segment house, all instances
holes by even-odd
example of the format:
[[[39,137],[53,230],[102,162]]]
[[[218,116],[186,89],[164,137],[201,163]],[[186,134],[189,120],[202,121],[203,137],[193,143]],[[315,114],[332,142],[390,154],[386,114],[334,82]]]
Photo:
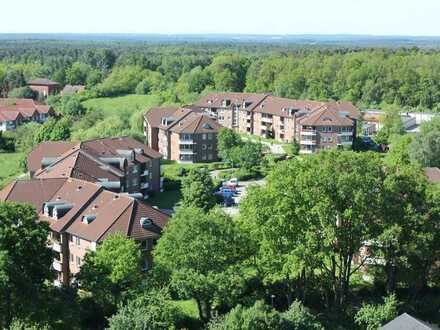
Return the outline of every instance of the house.
[[[148,198],[149,192],[158,192],[162,189],[163,181],[160,164],[162,155],[149,147],[129,137],[120,137],[116,138],[104,138],[81,142],[48,141],[40,144],[29,153],[27,159],[27,166],[32,178],[46,179],[51,178],[75,178],[96,183],[108,190],[115,192],[140,193],[143,198]]]
[[[0,131],[13,130],[23,123],[32,121],[34,122],[43,123],[48,120],[50,116],[54,116],[55,112],[50,106],[42,104],[31,99],[0,98]]]
[[[162,154],[165,159],[186,163],[209,162],[218,160],[217,144],[217,135],[222,126],[209,114],[196,107],[186,107],[184,108],[152,108],[144,117],[144,132],[148,145]]]
[[[143,254],[143,269],[147,270],[152,263],[151,251],[169,218],[169,216],[137,199],[135,195],[114,193],[107,190],[97,184],[73,178],[36,178],[11,183],[0,192],[0,200],[22,203],[27,203],[35,207],[39,217],[39,221],[45,221],[50,225],[49,246],[54,250],[54,258],[52,267],[57,274],[55,285],[69,285],[73,281],[81,266],[88,251],[95,251],[97,246],[112,233],[121,233],[128,238],[136,240]]]
[[[66,85],[61,92],[61,95],[64,96],[68,96],[73,95],[80,92],[85,91],[85,86],[81,85]]]
[[[439,330],[438,326],[431,325],[415,318],[406,313],[404,313],[399,316],[393,320],[379,328],[382,330]]]
[[[50,80],[45,78],[37,78],[39,79],[30,80],[27,82],[27,86],[32,90],[38,93],[39,96],[45,98],[51,95],[58,94],[56,93],[60,92],[61,87],[59,83]]]

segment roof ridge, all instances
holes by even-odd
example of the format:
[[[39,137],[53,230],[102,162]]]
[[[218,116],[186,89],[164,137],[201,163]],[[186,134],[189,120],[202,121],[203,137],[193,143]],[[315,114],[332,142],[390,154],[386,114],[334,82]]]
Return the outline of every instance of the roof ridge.
[[[133,205],[134,201],[134,198],[120,213],[115,219],[107,228],[96,240],[98,242],[113,226],[120,218],[123,214],[129,207]],[[130,220],[131,220],[131,214],[130,216]],[[130,221],[129,225],[130,225],[131,221]],[[133,215],[133,212],[132,213]]]

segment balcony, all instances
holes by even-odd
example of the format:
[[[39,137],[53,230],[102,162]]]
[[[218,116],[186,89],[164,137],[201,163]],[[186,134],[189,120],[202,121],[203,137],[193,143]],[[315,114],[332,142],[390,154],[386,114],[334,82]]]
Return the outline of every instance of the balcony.
[[[57,242],[53,242],[52,245],[52,249],[56,252],[61,253],[61,245],[58,243]]]
[[[351,132],[339,132],[338,135],[341,136],[352,136],[353,134],[352,130]]]
[[[306,149],[302,149],[298,152],[301,154],[311,154],[314,152],[311,150]]]
[[[317,141],[315,140],[301,140],[300,143],[302,145],[316,145],[317,143]]]
[[[273,121],[273,120],[272,118],[262,117],[261,120],[263,123],[270,123],[270,125]]]
[[[194,144],[194,143],[193,139],[184,140],[180,139],[179,142],[179,144]]]
[[[62,272],[62,265],[61,261],[55,259],[52,264],[53,267],[56,271],[61,272]]]
[[[62,287],[62,284],[60,280],[56,279],[56,281],[55,279],[53,283],[54,285],[54,286],[58,288]]]
[[[195,153],[194,150],[179,150],[179,153],[182,155],[193,155]]]
[[[140,187],[142,189],[148,189],[149,188],[149,184],[147,181],[146,183],[142,183]]]
[[[145,170],[141,175],[142,176],[148,176],[149,174],[149,170]]]
[[[301,130],[301,135],[313,136],[317,135],[317,134],[316,130]]]

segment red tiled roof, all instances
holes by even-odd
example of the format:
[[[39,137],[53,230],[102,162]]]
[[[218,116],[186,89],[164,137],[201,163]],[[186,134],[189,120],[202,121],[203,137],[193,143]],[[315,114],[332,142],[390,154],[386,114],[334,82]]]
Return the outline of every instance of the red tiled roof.
[[[230,100],[231,105],[240,106],[240,108],[243,108],[244,102],[249,103],[245,109],[251,111],[270,94],[254,93],[244,93],[227,92],[223,93],[210,93],[193,104],[199,107],[206,108],[210,107],[215,108],[223,108],[223,100]]]
[[[160,127],[162,118],[167,117],[171,117],[178,109],[178,107],[163,107],[161,108],[153,108],[148,111],[144,116],[144,117],[147,121],[151,127]]]
[[[26,83],[29,85],[33,85],[50,86],[59,86],[59,83],[46,78],[38,78],[36,79],[30,80]]]
[[[292,109],[294,113],[295,112],[311,112],[321,107],[326,103],[322,102],[305,100],[296,100],[271,96],[269,96],[255,108],[254,112],[265,113],[270,114],[282,117],[289,117],[293,116],[289,113],[288,109]]]
[[[154,208],[125,194],[118,194],[107,191],[95,184],[81,180],[69,178],[59,179],[35,179],[23,181],[14,181],[0,192],[0,200],[28,203],[34,206],[39,214],[40,220],[48,222],[52,230],[56,232],[66,232],[80,237],[87,240],[99,242],[106,238],[110,233],[121,232],[128,237],[136,239],[144,239],[150,237],[157,237],[168,221],[169,216]],[[72,205],[72,208],[57,220],[43,214],[43,204],[51,201],[64,201]],[[149,218],[155,224],[150,228],[142,228],[140,221],[143,217]],[[83,216],[94,215],[95,219],[88,224],[83,222]]]
[[[314,126],[353,126],[353,120],[341,113],[333,109],[330,109],[324,106],[318,110],[314,111],[308,115],[305,116],[298,119],[298,121],[301,125]]]
[[[42,159],[46,157],[55,158],[59,157],[64,154],[70,150],[76,150],[80,147],[78,142],[56,141],[48,141],[41,143],[37,146],[28,154],[27,159],[27,166],[29,171],[34,172],[38,171],[41,167],[41,163]]]

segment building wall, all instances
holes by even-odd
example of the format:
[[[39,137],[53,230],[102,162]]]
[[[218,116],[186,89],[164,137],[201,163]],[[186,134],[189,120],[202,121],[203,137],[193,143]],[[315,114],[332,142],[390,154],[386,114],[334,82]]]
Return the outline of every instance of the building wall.
[[[77,240],[77,236],[72,235],[68,235],[69,241],[68,239],[69,259],[69,266],[70,274],[73,276],[78,273],[82,264],[84,260],[84,257],[88,251],[92,250],[92,242],[81,238],[79,238],[79,245]],[[77,262],[77,258],[79,258],[80,263]]]
[[[241,133],[253,134],[253,112],[245,110],[240,110],[239,113],[239,122],[238,131]]]
[[[193,141],[195,142],[194,147],[195,152],[194,162],[211,162],[218,161],[217,140],[217,133],[200,133],[198,134],[194,134]]]
[[[29,85],[29,88],[34,91],[38,92],[38,94],[44,97],[55,94],[55,93],[59,92],[60,88],[55,86],[47,86],[33,85]]]
[[[163,155],[164,159],[170,160],[169,146],[168,138],[168,134],[165,130],[159,129],[158,132],[158,151]]]

